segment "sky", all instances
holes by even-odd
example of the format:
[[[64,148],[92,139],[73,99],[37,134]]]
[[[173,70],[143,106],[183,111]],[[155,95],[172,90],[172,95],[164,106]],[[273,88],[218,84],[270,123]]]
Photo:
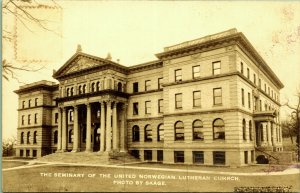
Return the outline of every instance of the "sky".
[[[15,36],[12,42],[3,42],[3,58],[17,66],[32,66],[42,69],[37,72],[20,72],[16,74],[19,80],[12,79],[8,81],[3,79],[2,88],[2,128],[3,138],[16,136],[17,120],[17,108],[18,97],[13,91],[26,83],[30,83],[41,80],[57,81],[52,78],[53,70],[57,70],[75,53],[78,43],[82,48],[83,52],[105,58],[109,52],[115,62],[118,58],[121,64],[128,66],[155,60],[155,54],[162,52],[164,47],[234,28],[245,35],[286,87],[281,90],[281,103],[286,102],[288,98],[291,104],[295,103],[295,97],[296,91],[300,86],[300,1],[239,1],[235,2],[219,1],[57,1],[57,3],[41,1],[51,7],[55,6],[60,8],[33,8],[24,7],[33,15],[43,20],[48,30],[45,30],[33,23],[26,23],[31,30],[27,29],[24,25],[9,14],[3,14],[3,29],[10,29]],[[281,113],[284,118],[290,111],[285,108],[281,108]]]

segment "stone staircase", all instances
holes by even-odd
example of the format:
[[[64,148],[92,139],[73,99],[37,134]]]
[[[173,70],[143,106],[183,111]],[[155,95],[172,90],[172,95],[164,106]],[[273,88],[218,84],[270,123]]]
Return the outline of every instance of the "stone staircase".
[[[113,152],[109,153],[105,152],[104,153],[92,152],[75,152],[77,153],[69,152],[58,152],[56,153],[50,154],[37,159],[37,161],[46,162],[54,162],[71,163],[92,164],[103,164],[107,165],[107,164],[111,165],[122,164],[128,164],[133,163],[140,162],[140,160],[127,153],[123,152]]]

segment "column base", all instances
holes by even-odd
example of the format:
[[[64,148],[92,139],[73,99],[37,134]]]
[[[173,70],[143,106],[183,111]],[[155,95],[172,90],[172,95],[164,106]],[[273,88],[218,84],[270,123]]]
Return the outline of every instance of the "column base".
[[[78,149],[73,149],[71,152],[73,153],[80,152],[80,150]]]
[[[89,153],[93,151],[91,149],[87,149],[86,148],[85,152]]]
[[[59,151],[61,152],[67,152],[67,150],[65,149],[61,150]]]

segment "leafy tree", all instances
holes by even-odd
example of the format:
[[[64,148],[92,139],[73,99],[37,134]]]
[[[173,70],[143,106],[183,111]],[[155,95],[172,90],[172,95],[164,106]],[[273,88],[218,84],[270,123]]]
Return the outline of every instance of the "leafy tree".
[[[7,139],[4,139],[2,142],[2,154],[3,158],[5,156],[14,156],[15,152],[14,148],[17,143],[17,140],[15,136],[12,137]]]

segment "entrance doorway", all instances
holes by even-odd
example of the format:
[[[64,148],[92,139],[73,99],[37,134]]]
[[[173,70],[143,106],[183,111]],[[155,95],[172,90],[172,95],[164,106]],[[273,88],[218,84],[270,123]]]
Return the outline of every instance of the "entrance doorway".
[[[101,140],[100,135],[100,128],[99,126],[101,125],[97,124],[96,125],[94,129],[94,140],[93,151],[99,151],[100,149],[100,138]]]

